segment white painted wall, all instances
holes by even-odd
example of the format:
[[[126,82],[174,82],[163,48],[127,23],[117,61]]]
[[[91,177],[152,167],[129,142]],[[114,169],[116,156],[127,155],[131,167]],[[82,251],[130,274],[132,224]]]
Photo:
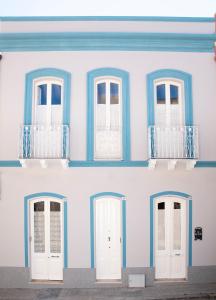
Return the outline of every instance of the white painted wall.
[[[188,53],[166,52],[95,52],[78,52],[47,52],[3,53],[3,58],[0,64],[1,65],[0,118],[0,140],[5,142],[1,143],[0,152],[0,158],[3,160],[16,160],[18,156],[19,134],[19,126],[23,124],[25,85],[25,75],[30,71],[37,69],[50,67],[64,69],[72,74],[71,111],[71,160],[86,160],[86,119],[87,91],[86,87],[87,83],[87,72],[93,69],[104,67],[120,68],[129,72],[130,78],[131,153],[132,160],[143,160],[148,158],[147,151],[147,111],[146,76],[149,73],[156,70],[166,68],[182,70],[191,74],[193,78],[193,99],[194,125],[199,125],[200,139],[200,160],[216,160],[216,150],[215,119],[216,103],[215,99],[216,91],[216,71],[213,53]]]
[[[150,212],[150,195],[160,192],[169,190],[183,192],[191,195],[193,202],[193,229],[197,226],[203,227],[203,241],[193,241],[193,266],[216,265],[215,220],[216,203],[215,198],[215,189],[216,169],[201,169],[190,171],[186,171],[181,168],[175,171],[168,171],[164,168],[153,171],[143,168],[72,168],[67,170],[59,169],[47,170],[37,169],[17,169],[13,171],[6,170],[2,176],[2,198],[0,202],[0,237],[1,245],[0,266],[24,266],[24,196],[32,193],[47,192],[59,193],[67,197],[68,201],[68,242],[69,268],[90,268],[90,196],[97,193],[108,191],[125,194],[127,203],[127,267],[140,267],[149,266]]]
[[[29,21],[25,22],[17,21],[2,21],[2,31],[6,33],[13,32],[154,32],[187,33],[214,33],[214,22],[207,23],[199,22],[171,22],[139,21],[97,21],[66,21],[62,22],[58,21]]]

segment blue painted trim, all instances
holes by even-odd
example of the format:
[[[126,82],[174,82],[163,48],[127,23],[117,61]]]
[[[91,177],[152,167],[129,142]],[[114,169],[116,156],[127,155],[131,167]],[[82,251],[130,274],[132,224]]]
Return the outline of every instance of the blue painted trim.
[[[171,69],[161,69],[153,72],[147,75],[147,97],[148,101],[147,105],[148,117],[148,126],[155,125],[154,112],[154,81],[158,79],[168,78],[172,78],[182,80],[184,84],[185,110],[185,125],[188,126],[192,126],[193,124],[193,116],[192,95],[192,76],[188,73],[179,70]]]
[[[22,167],[22,166],[19,160],[8,160],[2,161],[1,159],[0,163],[0,167]]]
[[[64,267],[65,269],[68,268],[68,226],[67,228],[68,220],[67,203],[68,202],[64,201]]]
[[[189,247],[188,262],[189,267],[193,266],[192,265],[192,239],[193,231],[192,226],[193,222],[192,209],[192,200],[189,200],[189,225],[188,223],[189,229]]]
[[[216,161],[197,161],[196,166],[195,164],[195,168],[215,168],[216,166]]]
[[[95,261],[94,248],[95,243],[94,232],[94,196],[91,196],[90,199],[90,243],[91,259],[91,269],[94,269],[95,265]]]
[[[146,161],[69,161],[69,167],[119,167],[148,167],[148,160],[144,160]],[[197,161],[195,168],[216,168],[216,161]],[[15,160],[17,161],[0,161],[0,168],[3,167],[22,167],[19,160]]]
[[[145,161],[70,161],[69,163],[69,167],[148,167],[148,162],[147,160]]]
[[[130,161],[130,116],[129,111],[130,113],[129,84],[129,76],[128,72],[119,69],[111,68],[102,68],[96,69],[88,72],[87,77],[87,95],[88,99],[87,112],[87,157],[88,161],[94,161],[94,82],[95,78],[105,76],[114,76],[120,78],[122,81],[122,151],[123,161]]]
[[[40,32],[42,33],[35,32],[33,33],[0,33],[0,51],[4,52],[35,51],[98,51],[96,50],[105,51],[109,50],[114,51],[162,51],[185,52],[205,52],[210,53],[214,52],[214,43],[216,39],[216,34],[167,33],[126,32]]]
[[[211,17],[185,17],[165,16],[2,16],[1,18],[0,16],[0,21],[5,22],[21,22],[26,21],[24,22],[33,21],[48,21],[46,22],[53,21],[142,21],[147,22],[151,21],[156,22],[187,22],[210,23],[215,22],[215,18]]]
[[[154,265],[154,199],[151,195],[150,197],[150,267],[153,267]]]
[[[91,239],[90,243],[91,257],[91,269],[95,269],[95,236],[94,229],[95,231],[94,220],[94,204],[97,199],[102,197],[111,196],[117,198],[125,198],[125,196],[121,194],[112,192],[103,192],[91,196],[90,199],[90,235]],[[126,200],[122,199],[122,248],[122,268],[126,269]]]
[[[49,76],[60,78],[63,80],[64,91],[63,94],[64,95],[63,102],[63,124],[66,125],[70,125],[70,109],[71,87],[71,74],[63,70],[52,68],[42,68],[44,69],[40,69],[34,70],[26,74],[26,83],[25,98],[24,119],[24,124],[27,125],[31,125],[32,123],[32,112],[33,90],[33,80],[37,79],[37,78]]]
[[[155,199],[156,199],[162,196],[175,196],[184,198],[189,200],[189,205],[188,210],[189,208],[188,216],[189,220],[188,221],[188,266],[192,266],[192,203],[191,196],[188,194],[180,192],[174,191],[163,191],[165,192],[161,192],[151,195],[150,198],[150,267],[154,267],[154,203]]]
[[[26,268],[29,267],[29,262],[28,255],[29,257],[28,242],[28,238],[29,236],[28,231],[29,225],[28,227],[29,222],[28,215],[28,200],[25,196],[24,198],[24,256],[25,266]]]
[[[126,269],[126,250],[127,252],[126,247],[126,231],[127,233],[126,226],[126,200],[122,200],[122,257],[123,255],[122,263],[123,269]]]
[[[25,258],[24,259],[26,268],[29,267],[29,239],[28,241],[29,233],[29,206],[29,201],[35,198],[44,197],[48,197],[57,198],[63,200],[64,198],[64,268],[68,268],[68,250],[67,231],[68,233],[67,226],[68,228],[67,221],[67,205],[66,198],[62,195],[54,193],[44,192],[40,192],[42,193],[36,193],[28,195],[24,197],[24,254]]]

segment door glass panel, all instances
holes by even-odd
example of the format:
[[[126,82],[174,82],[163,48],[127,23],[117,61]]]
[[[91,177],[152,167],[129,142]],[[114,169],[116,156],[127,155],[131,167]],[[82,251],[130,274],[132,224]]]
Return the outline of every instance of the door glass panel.
[[[170,103],[173,104],[178,104],[178,87],[174,85],[170,85]]]
[[[53,253],[60,253],[61,251],[61,224],[60,207],[60,203],[56,202],[50,202],[50,252]]]
[[[157,104],[165,104],[165,84],[159,84],[161,85],[157,85]]]
[[[36,202],[38,203],[34,203],[34,252],[37,253],[44,253],[45,251],[45,223],[44,206],[44,202]]]
[[[181,248],[181,204],[177,202],[174,202],[174,209],[173,232],[173,239],[174,243],[173,248],[175,250],[180,250]]]
[[[110,104],[119,104],[119,85],[115,83],[110,83]]]
[[[106,104],[106,83],[101,83],[97,85],[97,104]]]
[[[54,105],[60,105],[61,103],[61,85],[56,84],[52,84],[52,93],[51,104]]]
[[[47,105],[47,85],[45,84],[41,84],[43,85],[39,85],[38,88],[38,99],[37,104],[40,105]]]
[[[165,203],[163,202],[159,203],[158,204],[158,250],[165,250]]]

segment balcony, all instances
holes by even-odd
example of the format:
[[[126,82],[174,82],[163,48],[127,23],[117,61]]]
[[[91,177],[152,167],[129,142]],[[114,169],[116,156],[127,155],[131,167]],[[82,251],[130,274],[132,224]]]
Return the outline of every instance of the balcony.
[[[194,167],[198,158],[199,154],[198,147],[198,130],[197,126],[177,126],[169,127],[151,126],[148,128],[149,148],[149,164],[150,168],[154,168],[157,162],[161,160],[168,160],[168,169],[174,169],[177,162],[183,160],[181,161],[186,161],[187,167],[189,169]]]
[[[50,126],[42,125],[22,125],[20,131],[20,141],[19,158],[21,163],[23,167],[26,167],[29,162],[35,161],[39,161],[42,167],[45,168],[47,167],[47,163],[53,161],[61,161],[62,165],[66,166],[69,159],[69,126],[65,125],[48,125]]]

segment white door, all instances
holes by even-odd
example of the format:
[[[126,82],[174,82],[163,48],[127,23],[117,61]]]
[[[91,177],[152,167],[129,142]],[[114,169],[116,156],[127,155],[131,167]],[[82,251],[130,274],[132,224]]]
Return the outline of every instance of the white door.
[[[62,202],[46,198],[42,198],[32,201],[30,204],[30,219],[31,235],[30,239],[31,243],[31,271],[32,279],[39,280],[63,280],[63,206]]]
[[[96,199],[95,216],[96,248],[96,280],[117,280],[121,279],[121,215],[121,202],[119,199],[107,197]]]
[[[182,85],[184,84],[170,79],[166,79],[155,82],[155,86],[155,141],[157,152],[157,158],[184,158],[184,149],[183,145],[184,141],[184,131],[183,124],[184,126],[183,118],[184,120],[183,111],[183,96]]]
[[[155,204],[155,279],[182,279],[186,278],[186,205],[185,200],[177,197],[160,197]]]
[[[45,78],[34,81],[34,102],[33,114],[34,118],[33,137],[34,142],[33,153],[33,157],[38,158],[55,158],[59,157],[61,153],[62,126],[63,100],[63,82],[61,79],[53,78]]]

